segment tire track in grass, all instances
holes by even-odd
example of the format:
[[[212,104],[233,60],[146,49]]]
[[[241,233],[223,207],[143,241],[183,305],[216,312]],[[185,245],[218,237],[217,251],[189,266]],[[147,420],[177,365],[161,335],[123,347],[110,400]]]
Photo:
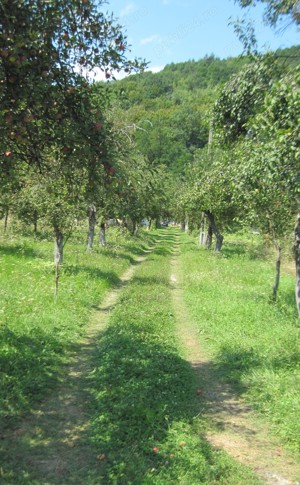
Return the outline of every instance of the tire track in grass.
[[[172,268],[171,277],[174,311],[177,323],[177,336],[182,345],[185,356],[194,370],[199,391],[199,412],[212,423],[212,431],[208,432],[206,437],[215,448],[224,450],[234,458],[244,464],[250,467],[269,485],[300,485],[300,466],[280,445],[276,438],[271,435],[265,424],[254,413],[249,405],[244,402],[242,398],[238,399],[229,385],[220,381],[214,369],[214,365],[207,357],[201,348],[198,332],[190,320],[183,296],[183,290],[180,283],[179,274],[179,237],[177,237],[173,257],[171,262]],[[199,305],[199,318],[201,318],[201,309]]]
[[[11,485],[63,485],[68,484],[101,485],[99,478],[102,469],[101,456],[97,456],[94,449],[88,442],[87,437],[89,426],[89,414],[87,410],[91,392],[89,385],[88,375],[92,371],[93,357],[99,337],[105,329],[111,312],[115,305],[124,286],[130,281],[134,274],[136,266],[144,261],[154,248],[152,247],[145,250],[143,255],[136,258],[134,262],[123,274],[117,287],[108,292],[99,306],[94,312],[91,318],[84,337],[71,347],[69,364],[66,365],[63,379],[55,392],[44,400],[32,411],[31,415],[19,422],[14,430],[8,430],[2,435],[0,443],[4,458],[0,459],[0,484]]]

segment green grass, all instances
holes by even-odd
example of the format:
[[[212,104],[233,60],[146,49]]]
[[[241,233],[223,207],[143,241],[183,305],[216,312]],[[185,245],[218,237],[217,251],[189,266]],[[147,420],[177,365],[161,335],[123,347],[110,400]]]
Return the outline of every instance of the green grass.
[[[119,282],[119,277],[137,254],[141,254],[148,244],[151,244],[154,236],[144,233],[134,240],[122,237],[118,232],[111,229],[108,233],[108,247],[103,249],[95,248],[94,253],[86,253],[84,246],[85,233],[77,233],[68,243],[65,249],[65,262],[61,270],[58,300],[54,299],[54,273],[52,260],[53,250],[52,241],[40,238],[35,241],[30,237],[11,234],[0,239],[0,389],[0,428],[7,426],[14,420],[28,412],[34,404],[51,392],[63,377],[63,365],[68,359],[68,352],[73,343],[83,334],[91,312],[98,304],[107,290]]]
[[[133,279],[123,291],[121,297],[99,342],[97,364],[91,376],[93,392],[93,400],[91,404],[92,422],[90,437],[104,466],[100,483],[116,485],[168,485],[174,483],[182,485],[211,484],[256,484],[260,483],[252,474],[229,458],[225,453],[214,451],[202,436],[206,429],[205,424],[198,415],[199,411],[194,371],[180,355],[179,345],[174,336],[175,320],[171,301],[170,270],[171,249],[174,238],[172,231],[166,231],[165,236],[149,257],[137,268]]]
[[[260,238],[256,236],[250,238],[233,236],[226,238],[223,254],[219,256],[196,245],[193,238],[183,236],[184,242],[181,255],[181,265],[185,291],[185,298],[190,314],[198,329],[202,342],[216,364],[219,375],[234,385],[237,391],[245,396],[266,418],[273,426],[274,430],[288,446],[295,450],[300,451],[300,391],[300,371],[299,320],[294,300],[294,277],[283,273],[280,282],[278,303],[274,304],[270,299],[275,272],[274,257],[270,258],[262,245]]]
[[[134,240],[111,233],[107,248],[87,254],[82,244],[83,234],[75,235],[67,246],[58,299],[54,299],[54,274],[52,266],[52,243],[46,239],[33,241],[27,237],[7,237],[0,241],[2,263],[0,285],[3,323],[1,327],[0,366],[0,387],[1,429],[5,426],[6,460],[2,476],[6,485],[34,483],[45,483],[29,460],[31,452],[42,463],[55,458],[54,448],[63,445],[62,436],[54,429],[28,430],[15,445],[13,437],[6,440],[12,430],[18,429],[18,418],[28,419],[30,412],[39,408],[39,403],[60,388],[59,382],[66,382],[64,371],[72,351],[84,333],[91,314],[109,289],[120,283],[120,275],[148,245],[156,246],[143,263],[136,265],[133,279],[123,287],[119,300],[111,312],[109,322],[89,356],[89,367],[94,369],[82,383],[86,422],[80,433],[80,440],[68,456],[68,465],[63,472],[52,471],[56,478],[49,482],[64,485],[74,482],[77,469],[79,482],[88,485],[214,485],[257,485],[261,483],[248,469],[238,464],[223,452],[214,450],[204,437],[210,425],[199,413],[199,399],[194,371],[184,358],[181,345],[176,339],[170,267],[176,230],[167,229],[145,234]],[[181,265],[186,286],[186,300],[192,316],[220,375],[236,384],[237,392],[242,393],[275,422],[282,436],[294,447],[297,422],[289,420],[298,404],[295,388],[298,380],[296,372],[298,320],[289,295],[294,283],[287,276],[281,283],[279,304],[270,304],[268,297],[273,280],[273,267],[254,240],[247,248],[243,239],[224,246],[224,256],[218,257],[197,247],[193,239],[182,234]],[[91,454],[81,466],[82,449]],[[73,450],[76,464],[67,474],[68,466],[72,467]],[[45,427],[52,420],[46,416],[43,422]],[[288,436],[284,436],[283,429],[288,430]]]

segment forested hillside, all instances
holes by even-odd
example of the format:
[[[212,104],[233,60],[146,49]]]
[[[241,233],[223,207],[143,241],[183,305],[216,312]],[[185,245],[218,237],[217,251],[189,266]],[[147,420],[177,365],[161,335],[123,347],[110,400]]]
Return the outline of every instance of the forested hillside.
[[[221,60],[211,55],[201,60],[167,65],[160,73],[144,72],[127,78],[115,83],[112,89],[120,95],[120,104],[130,121],[136,125],[135,139],[138,147],[151,164],[163,164],[172,172],[177,175],[184,174],[187,166],[193,161],[196,150],[204,147],[208,141],[208,113],[216,99],[221,86],[248,61],[244,58],[234,58]]]
[[[129,76],[122,80],[115,82],[112,86],[113,93],[118,97],[123,116],[131,123],[136,125],[135,140],[140,151],[151,163],[157,165],[162,164],[167,166],[169,170],[178,176],[184,174],[189,165],[194,160],[197,150],[206,146],[208,142],[210,112],[222,88],[229,79],[243,67],[250,62],[250,58],[246,56],[223,59],[211,55],[197,61],[192,60],[181,63],[167,65],[161,72],[153,73],[148,71]],[[278,59],[282,65],[294,67],[300,62],[300,47],[296,46],[291,48],[277,51]]]

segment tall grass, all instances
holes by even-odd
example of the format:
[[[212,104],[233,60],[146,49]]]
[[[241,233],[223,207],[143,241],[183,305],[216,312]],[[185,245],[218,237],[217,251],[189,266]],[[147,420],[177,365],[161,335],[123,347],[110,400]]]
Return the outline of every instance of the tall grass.
[[[278,302],[274,304],[270,299],[274,277],[274,258],[269,257],[259,236],[234,236],[227,238],[223,254],[219,256],[196,245],[193,238],[185,236],[181,256],[181,270],[184,283],[186,304],[201,336],[201,342],[217,363],[220,375],[234,385],[268,420],[273,426],[274,430],[290,448],[300,451],[300,367],[299,322],[294,301],[294,278],[289,274],[282,274],[280,285]]]

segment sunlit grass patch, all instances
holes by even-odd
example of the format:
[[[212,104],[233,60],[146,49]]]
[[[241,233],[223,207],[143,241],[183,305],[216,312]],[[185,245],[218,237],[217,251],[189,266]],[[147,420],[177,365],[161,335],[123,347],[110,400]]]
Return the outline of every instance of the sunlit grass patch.
[[[187,308],[201,335],[201,342],[217,364],[219,375],[236,386],[258,410],[262,412],[274,426],[274,431],[279,434],[288,445],[299,450],[299,429],[298,420],[300,401],[300,358],[299,321],[294,301],[294,281],[292,275],[282,273],[279,290],[278,303],[273,303],[270,298],[275,274],[274,260],[262,248],[262,243],[258,236],[249,240],[246,236],[238,238],[238,242],[229,240],[224,248],[225,255],[217,255],[191,243],[191,238],[183,236],[185,242],[182,248],[181,263]]]

